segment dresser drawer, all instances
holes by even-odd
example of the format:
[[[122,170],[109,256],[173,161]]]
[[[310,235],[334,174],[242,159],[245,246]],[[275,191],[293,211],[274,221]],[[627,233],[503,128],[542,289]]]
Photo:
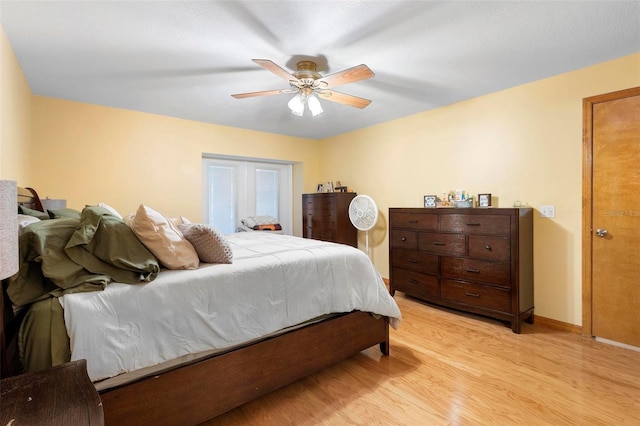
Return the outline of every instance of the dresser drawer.
[[[489,283],[508,287],[511,283],[510,276],[510,265],[507,263],[502,263],[478,260],[474,260],[465,258],[443,257],[441,261],[441,273],[444,277]]]
[[[317,206],[311,206],[303,208],[303,213],[304,215],[308,215],[308,214],[320,216],[327,215],[335,215],[335,209],[331,208],[321,208]]]
[[[319,194],[312,197],[303,197],[303,210],[307,208],[311,208],[315,210],[335,210],[335,197],[330,194]]]
[[[332,207],[330,208],[329,208],[315,204],[314,205],[308,206],[303,206],[303,214],[308,215],[306,214],[311,214],[321,216],[327,214],[335,215],[335,213],[336,209]]]
[[[425,232],[420,232],[418,235],[418,249],[434,253],[446,255],[463,256],[466,254],[466,240],[464,235],[448,234]]]
[[[313,239],[325,241],[336,241],[336,237],[335,233],[333,229],[322,228],[318,227],[311,228],[304,228],[304,233],[303,237]]]
[[[470,283],[447,280],[442,280],[441,287],[441,297],[456,302],[502,312],[510,312],[510,290]]]
[[[416,249],[418,248],[417,239],[417,235],[416,231],[412,231],[400,230],[393,229],[391,232],[391,239],[390,243],[393,248]]]
[[[438,276],[422,274],[415,272],[396,268],[392,268],[392,282],[391,284],[394,290],[401,291],[411,295],[426,297],[440,297],[440,290]]]
[[[476,215],[454,214],[443,215],[440,219],[440,232],[462,233],[480,235],[499,235],[510,236],[510,217],[501,215]]]
[[[391,256],[391,263],[393,268],[397,267],[409,270],[425,273],[431,273],[438,274],[438,256],[414,250],[394,249]]]
[[[336,220],[335,213],[328,211],[323,212],[313,211],[315,212],[304,214],[303,217],[304,221],[304,226],[323,227],[333,227],[333,224]]]
[[[469,257],[504,262],[509,262],[510,260],[511,243],[509,238],[500,237],[478,236],[469,236]]]
[[[402,228],[426,230],[438,231],[438,217],[434,214],[424,214],[402,213],[395,213],[393,216],[393,222],[389,225],[393,228]]]

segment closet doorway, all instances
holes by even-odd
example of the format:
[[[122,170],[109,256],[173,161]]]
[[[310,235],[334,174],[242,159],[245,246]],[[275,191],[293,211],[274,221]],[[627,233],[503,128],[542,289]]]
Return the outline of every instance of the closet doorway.
[[[583,100],[583,334],[640,348],[640,87],[587,98]]]

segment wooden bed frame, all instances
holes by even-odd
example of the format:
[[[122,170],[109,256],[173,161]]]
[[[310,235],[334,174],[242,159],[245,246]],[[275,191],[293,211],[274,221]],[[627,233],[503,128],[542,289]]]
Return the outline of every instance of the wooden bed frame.
[[[371,346],[380,345],[381,353],[389,355],[389,320],[385,317],[377,319],[367,313],[357,311],[333,317],[236,349],[197,361],[114,388],[100,391],[106,425],[127,425],[198,424],[302,378],[323,368],[350,357]],[[18,371],[16,347],[17,333],[22,317],[12,318],[4,316],[0,325],[0,344],[3,378]],[[23,201],[33,208],[44,211],[35,191],[31,190],[34,199]],[[4,282],[2,288],[3,314],[8,309]]]

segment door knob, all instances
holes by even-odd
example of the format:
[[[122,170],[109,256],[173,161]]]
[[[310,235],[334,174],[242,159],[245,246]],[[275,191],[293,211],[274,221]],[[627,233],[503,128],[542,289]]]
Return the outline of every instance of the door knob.
[[[608,233],[609,232],[605,229],[597,229],[596,231],[596,235],[599,237],[605,237]]]

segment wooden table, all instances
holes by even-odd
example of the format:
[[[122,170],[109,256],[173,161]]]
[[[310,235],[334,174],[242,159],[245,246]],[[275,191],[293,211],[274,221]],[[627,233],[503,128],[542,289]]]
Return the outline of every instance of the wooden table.
[[[0,381],[0,425],[10,425],[14,426],[25,425],[104,425],[102,402],[87,374],[85,360],[78,360],[48,369],[7,378]]]

